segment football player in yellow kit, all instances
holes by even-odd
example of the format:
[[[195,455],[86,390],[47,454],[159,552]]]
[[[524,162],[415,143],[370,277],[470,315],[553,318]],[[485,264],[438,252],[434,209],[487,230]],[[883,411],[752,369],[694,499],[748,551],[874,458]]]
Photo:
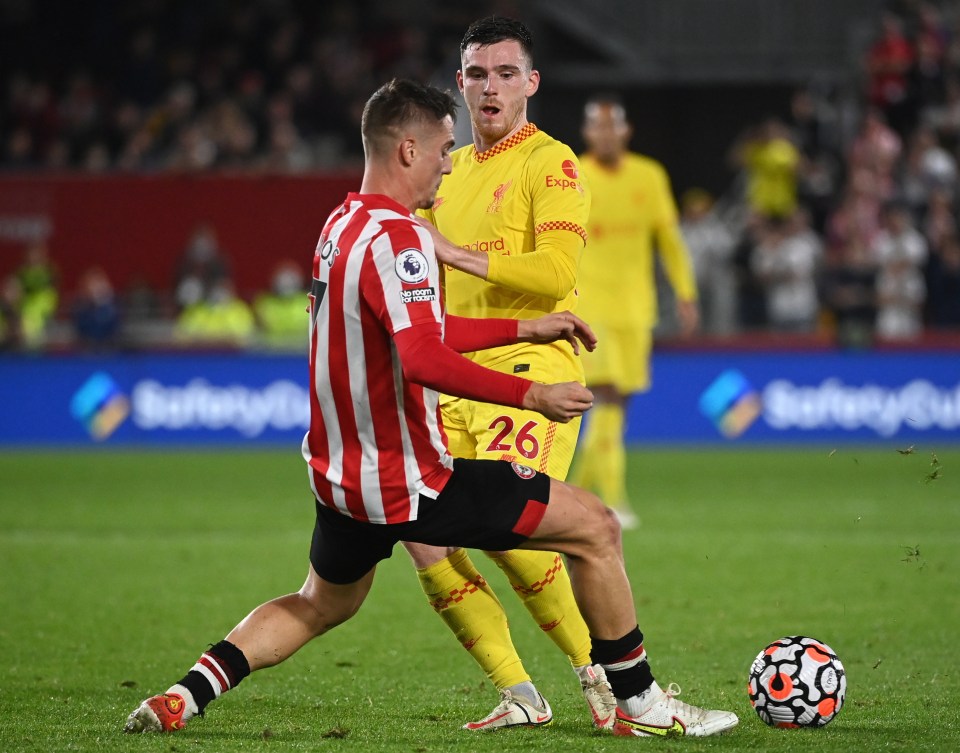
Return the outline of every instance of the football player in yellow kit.
[[[699,323],[695,277],[690,256],[680,231],[677,210],[666,171],[659,162],[626,149],[632,133],[623,105],[613,97],[594,98],[586,104],[582,132],[589,151],[581,159],[582,172],[591,188],[592,204],[588,230],[591,245],[580,266],[578,314],[591,324],[601,345],[595,353],[585,353],[583,359],[587,381],[596,401],[590,413],[571,482],[593,490],[617,513],[624,528],[634,527],[638,521],[630,505],[626,490],[625,411],[629,395],[649,389],[652,331],[657,322],[657,300],[654,253],[658,253],[665,274],[674,291],[681,333],[690,335]]]
[[[446,311],[458,316],[526,319],[575,308],[577,268],[585,240],[590,196],[580,178],[578,161],[572,150],[527,121],[527,99],[536,92],[541,78],[532,65],[530,32],[520,22],[496,16],[473,23],[463,37],[457,82],[471,117],[473,143],[454,152],[452,173],[444,177],[433,208],[423,213],[435,237],[438,259],[444,263]],[[464,726],[472,730],[543,725],[553,720],[550,706],[531,681],[513,645],[502,606],[465,551],[407,543],[428,600],[501,693],[501,701],[487,717]],[[503,571],[537,624],[568,656],[577,674],[596,726],[611,726],[617,705],[601,668],[592,663],[589,632],[576,606],[564,562],[556,553],[514,550],[487,553]],[[442,419],[454,457],[507,459],[564,480],[575,450],[580,419],[559,425],[535,413],[449,397],[442,400]],[[539,381],[583,381],[582,365],[569,342],[546,345],[520,344],[469,354],[471,359],[489,368]]]

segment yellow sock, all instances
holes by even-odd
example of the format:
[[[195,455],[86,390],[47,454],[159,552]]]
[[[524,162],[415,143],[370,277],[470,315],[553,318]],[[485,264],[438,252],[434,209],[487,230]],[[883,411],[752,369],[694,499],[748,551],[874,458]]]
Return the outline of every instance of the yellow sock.
[[[591,409],[591,415],[587,418],[586,428],[581,434],[579,443],[577,447],[571,469],[566,479],[567,483],[589,490],[594,490],[596,477],[594,464],[590,461],[595,453],[596,435],[592,430],[593,422],[593,411],[597,410],[600,406]]]
[[[524,605],[540,627],[563,652],[567,654],[573,666],[578,667],[590,664],[591,643],[588,629],[576,604],[567,570],[560,555],[552,552],[521,550],[513,550],[491,557],[507,576]]]
[[[530,680],[511,639],[506,615],[500,602],[483,577],[477,570],[465,550],[461,549],[431,566],[417,570],[421,585],[431,605],[455,635],[457,639],[481,667],[498,690]]]
[[[590,481],[590,485],[607,505],[614,508],[628,504],[626,489],[626,452],[623,438],[624,426],[624,412],[618,405],[605,403],[596,406],[591,410],[588,425],[578,458],[578,467],[584,468],[582,474]]]

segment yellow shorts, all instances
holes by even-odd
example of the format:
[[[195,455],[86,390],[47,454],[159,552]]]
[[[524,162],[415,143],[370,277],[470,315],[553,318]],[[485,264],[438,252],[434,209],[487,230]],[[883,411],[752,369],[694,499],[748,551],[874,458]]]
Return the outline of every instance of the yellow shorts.
[[[566,478],[576,446],[581,420],[577,418],[566,424],[556,423],[535,412],[457,398],[442,402],[441,414],[450,452],[454,457],[472,459],[493,459],[513,461],[533,468],[559,480]]]
[[[652,331],[644,327],[612,327],[599,323],[589,322],[598,338],[598,346],[594,352],[580,352],[588,386],[612,385],[623,395],[649,390],[650,385],[650,357],[652,345]]]

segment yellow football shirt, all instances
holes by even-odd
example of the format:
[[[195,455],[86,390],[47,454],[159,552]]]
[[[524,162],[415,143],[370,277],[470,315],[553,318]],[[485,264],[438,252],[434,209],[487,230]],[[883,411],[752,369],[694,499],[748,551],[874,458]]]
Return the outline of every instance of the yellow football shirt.
[[[576,307],[576,258],[531,256],[556,253],[537,248],[537,241],[554,233],[575,234],[576,248],[582,249],[591,198],[579,174],[579,161],[571,149],[529,123],[510,138],[481,154],[471,145],[454,151],[452,173],[444,177],[432,210],[422,212],[453,244],[489,254],[490,267],[487,281],[451,268],[446,268],[444,287],[447,312],[464,317],[536,318],[555,311],[572,310]],[[545,345],[518,344],[465,355],[478,363],[539,381],[582,380],[582,369],[568,342]]]
[[[690,256],[678,228],[676,206],[666,171],[657,161],[634,153],[626,153],[617,169],[611,170],[587,154],[581,158],[581,168],[592,193],[591,213],[587,227],[589,243],[581,261],[578,287],[580,294],[578,314],[588,322],[616,326],[653,328],[657,320],[657,307],[654,253],[658,252],[666,275],[679,300],[696,300],[696,284]]]

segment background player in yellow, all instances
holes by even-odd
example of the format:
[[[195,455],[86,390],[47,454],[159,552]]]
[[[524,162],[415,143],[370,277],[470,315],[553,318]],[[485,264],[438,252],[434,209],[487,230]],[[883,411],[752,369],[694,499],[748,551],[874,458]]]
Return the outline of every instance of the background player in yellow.
[[[580,264],[578,315],[588,321],[597,335],[599,348],[583,357],[587,383],[595,396],[571,481],[594,491],[617,513],[624,528],[634,527],[638,521],[628,501],[626,488],[625,411],[630,394],[647,390],[651,381],[649,364],[653,329],[657,322],[657,300],[654,252],[658,253],[665,275],[674,290],[681,332],[688,335],[697,328],[699,319],[695,278],[690,257],[680,231],[678,215],[668,176],[660,162],[627,150],[632,131],[622,104],[615,97],[597,97],[586,103],[582,133],[588,149],[580,165],[593,197],[587,231],[591,242]]]
[[[577,267],[583,246],[590,199],[580,179],[577,158],[570,148],[547,135],[527,120],[527,99],[537,91],[540,77],[532,65],[530,33],[520,22],[501,17],[474,22],[463,37],[457,82],[471,117],[473,143],[454,152],[452,173],[443,179],[433,208],[425,213],[435,238],[437,258],[445,265],[446,311],[459,316],[529,318],[574,308]],[[513,646],[502,606],[465,551],[407,544],[429,601],[501,693],[500,704],[485,718],[464,726],[477,730],[546,724],[553,718],[550,706],[534,686]],[[577,608],[563,560],[558,554],[516,550],[489,554],[505,574],[537,624],[570,658],[597,726],[611,725],[616,705],[602,670],[591,662],[589,632]],[[457,457],[508,459],[564,480],[575,449],[580,420],[564,424],[551,423],[535,413],[447,397],[442,401],[442,417],[451,453]],[[584,380],[580,361],[568,343],[545,345],[522,344],[479,352],[468,356],[486,367],[540,381]]]

